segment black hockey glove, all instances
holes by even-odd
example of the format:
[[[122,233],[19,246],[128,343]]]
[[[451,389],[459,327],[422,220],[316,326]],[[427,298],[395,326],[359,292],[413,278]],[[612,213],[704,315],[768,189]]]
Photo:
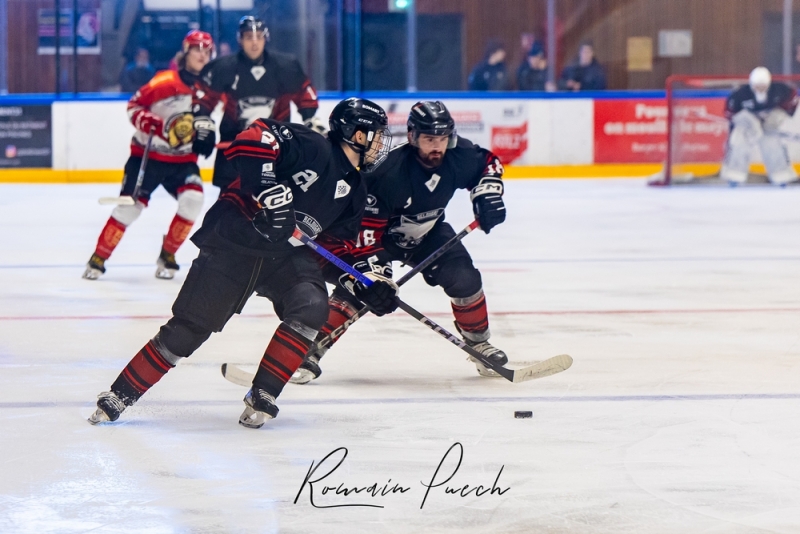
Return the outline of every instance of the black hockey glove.
[[[193,125],[195,132],[195,138],[192,147],[192,151],[197,154],[206,157],[210,156],[214,149],[216,144],[216,139],[215,124],[211,118],[207,116],[198,116],[194,118]]]
[[[502,181],[491,178],[485,178],[471,191],[470,198],[473,203],[473,209],[475,217],[478,221],[482,230],[488,235],[490,230],[505,221],[506,211],[502,197],[503,191],[503,186]]]
[[[373,273],[367,273],[364,275],[374,281],[368,288],[360,282],[355,282],[353,289],[354,294],[361,302],[370,307],[371,311],[377,315],[380,316],[394,312],[398,306],[396,299],[399,289],[394,281],[383,276]]]
[[[293,206],[293,197],[291,189],[283,184],[276,184],[262,192],[256,199],[262,209],[255,214],[252,222],[255,229],[270,243],[278,243],[288,240],[291,236],[296,226],[295,213]]]

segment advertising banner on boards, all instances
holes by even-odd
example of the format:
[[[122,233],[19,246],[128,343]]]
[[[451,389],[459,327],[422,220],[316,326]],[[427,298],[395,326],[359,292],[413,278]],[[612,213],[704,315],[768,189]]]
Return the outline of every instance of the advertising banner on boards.
[[[0,169],[7,168],[52,168],[52,138],[51,105],[7,105],[0,107]]]

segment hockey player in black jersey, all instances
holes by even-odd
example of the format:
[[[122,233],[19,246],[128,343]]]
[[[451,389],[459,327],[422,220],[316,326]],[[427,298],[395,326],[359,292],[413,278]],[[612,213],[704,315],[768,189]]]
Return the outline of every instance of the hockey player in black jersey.
[[[269,118],[279,121],[290,121],[290,102],[294,102],[305,124],[320,133],[324,132],[324,122],[315,116],[318,105],[316,93],[296,57],[266,48],[269,32],[262,20],[248,15],[239,21],[238,39],[241,48],[237,54],[218,58],[207,65],[201,75],[202,91],[193,102],[194,123],[197,133],[193,148],[196,153],[209,157],[215,147],[216,139],[211,113],[220,101],[224,101],[224,113],[219,129],[221,146],[225,146],[258,118]],[[221,188],[227,187],[237,176],[236,171],[220,149],[216,155],[213,184]]]
[[[444,218],[445,208],[457,189],[470,189],[475,216],[486,233],[506,219],[503,199],[502,164],[494,154],[456,135],[455,122],[442,102],[417,102],[412,108],[408,120],[408,143],[394,148],[380,170],[368,179],[369,195],[359,238],[360,247],[354,251],[350,260],[361,272],[374,272],[391,276],[391,261],[403,261],[412,266],[422,261],[456,234]],[[465,247],[459,243],[423,272],[424,279],[430,286],[440,286],[450,298],[457,328],[467,344],[503,366],[508,360],[504,353],[489,343],[490,334],[487,309],[480,275]],[[344,323],[357,312],[358,304],[340,283],[329,300],[329,317],[318,336],[319,340]],[[308,356],[292,378],[292,383],[306,383],[320,375],[319,360],[327,349],[320,349]],[[499,376],[474,360],[481,376]]]
[[[270,299],[281,322],[267,347],[252,386],[244,400],[246,406],[239,423],[256,429],[279,413],[275,400],[299,365],[328,314],[328,297],[320,261],[313,251],[289,240],[296,226],[328,249],[353,250],[368,193],[361,172],[371,172],[387,157],[390,138],[385,111],[368,100],[353,98],[340,102],[331,113],[328,139],[301,125],[260,119],[239,135],[224,153],[239,174],[205,216],[202,227],[191,239],[201,249],[172,307],[173,318],[137,353],[113,383],[109,392],[101,393],[91,423],[114,421],[182,359],[191,355],[214,332],[219,332],[235,313],[239,313],[253,292]],[[373,275],[374,283],[368,287],[357,284],[353,287],[357,300],[368,304],[378,314],[394,312],[397,286],[390,281]]]

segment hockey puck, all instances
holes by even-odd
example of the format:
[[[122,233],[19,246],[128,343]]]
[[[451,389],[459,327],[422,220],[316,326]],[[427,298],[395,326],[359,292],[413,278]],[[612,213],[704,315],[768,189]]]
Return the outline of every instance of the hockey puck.
[[[520,419],[532,418],[534,412],[530,411],[515,411],[514,413],[514,417]]]

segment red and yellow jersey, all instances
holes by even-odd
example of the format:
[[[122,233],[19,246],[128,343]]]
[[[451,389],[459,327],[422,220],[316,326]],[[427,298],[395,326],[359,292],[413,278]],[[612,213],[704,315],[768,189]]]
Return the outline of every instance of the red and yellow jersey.
[[[156,131],[152,142],[149,157],[158,161],[174,163],[197,162],[197,155],[192,152],[192,144],[194,135],[192,107],[192,100],[194,96],[196,77],[184,70],[179,71],[165,70],[159,72],[146,84],[139,89],[129,101],[127,109],[129,119],[135,126],[140,123],[140,114],[149,113],[160,118],[163,123],[162,131]],[[142,156],[148,137],[148,133],[137,129],[131,141],[131,155]]]

